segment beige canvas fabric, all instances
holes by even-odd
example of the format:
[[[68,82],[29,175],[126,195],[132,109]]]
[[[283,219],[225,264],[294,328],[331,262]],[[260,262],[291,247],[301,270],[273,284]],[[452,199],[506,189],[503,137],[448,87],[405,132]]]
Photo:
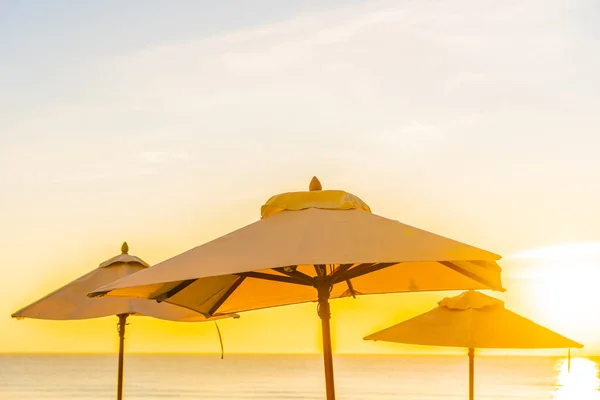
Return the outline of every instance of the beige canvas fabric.
[[[208,320],[205,316],[193,311],[166,303],[158,303],[154,301],[135,299],[103,298],[98,299],[88,298],[87,293],[101,285],[109,283],[134,273],[148,268],[148,264],[139,258],[128,254],[124,253],[105,262],[95,269],[31,304],[16,312],[11,316],[18,319],[25,318],[56,320],[74,320],[96,318],[122,314],[141,315],[167,320],[185,322],[197,322]]]
[[[500,256],[375,214],[356,196],[337,191],[287,193],[270,199],[263,209],[263,219],[149,268],[105,286],[96,288],[92,296],[102,296],[159,299],[207,314],[237,312],[305,302],[317,301],[314,279],[326,280],[331,285],[331,298],[369,294],[440,290],[481,289],[502,290],[500,268],[496,262]]]

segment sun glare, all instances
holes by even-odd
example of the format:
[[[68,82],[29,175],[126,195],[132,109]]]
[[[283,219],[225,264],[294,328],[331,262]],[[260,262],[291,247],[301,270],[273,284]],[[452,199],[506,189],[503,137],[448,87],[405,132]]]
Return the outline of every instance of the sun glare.
[[[547,263],[542,274],[532,285],[533,294],[540,313],[549,320],[554,322],[562,328],[570,330],[574,327],[584,328],[597,308],[597,302],[591,300],[589,295],[598,290],[599,274],[595,271],[594,265],[586,265],[580,264],[575,266],[564,260],[559,260],[555,263]]]
[[[594,361],[584,358],[575,358],[571,360],[571,368],[569,372],[567,359],[562,360],[559,369],[556,385],[556,390],[553,394],[553,400],[596,400],[600,399],[600,393],[598,389],[600,386],[600,381],[598,377],[598,366]]]
[[[550,323],[550,327],[558,330],[565,334],[572,333],[584,335],[596,326],[595,315],[600,303],[593,294],[600,290],[600,243],[586,243],[582,244],[560,246],[531,250],[509,258],[509,262],[515,262],[519,264],[518,269],[525,271],[522,276],[528,279],[528,287],[531,302],[535,306],[537,316],[542,323]]]

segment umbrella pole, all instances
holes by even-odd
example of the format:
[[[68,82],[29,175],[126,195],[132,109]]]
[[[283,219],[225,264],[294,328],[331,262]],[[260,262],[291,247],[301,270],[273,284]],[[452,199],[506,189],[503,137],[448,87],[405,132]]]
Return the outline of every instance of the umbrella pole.
[[[571,368],[571,350],[569,347],[568,352],[568,372],[570,372]]]
[[[335,394],[331,340],[330,321],[331,315],[329,302],[330,290],[330,285],[323,285],[318,287],[318,314],[321,320],[324,364],[327,400],[335,400]]]
[[[124,348],[125,328],[126,324],[127,314],[118,314],[119,321],[118,325],[119,339],[119,346],[118,369],[117,394],[117,400],[122,400],[123,396],[123,377],[124,355]]]
[[[468,349],[469,363],[469,400],[474,400],[474,351],[473,347]]]

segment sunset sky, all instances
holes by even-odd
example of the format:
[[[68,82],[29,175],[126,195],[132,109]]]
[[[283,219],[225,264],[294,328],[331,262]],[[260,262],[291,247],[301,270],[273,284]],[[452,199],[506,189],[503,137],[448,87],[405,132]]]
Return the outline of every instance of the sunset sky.
[[[333,0],[220,2],[138,0],[22,1],[0,0],[0,279],[3,285],[0,307],[0,352],[112,352],[117,348],[116,318],[76,322],[12,321],[9,314],[119,253],[121,242],[127,240],[132,253],[153,264],[259,219],[261,206],[273,193],[307,189],[311,176],[318,175],[325,189],[343,189],[362,197],[376,213],[501,254],[506,294],[497,294],[510,308],[587,345],[579,354],[600,354],[600,156],[600,51],[600,4],[596,1],[511,0],[407,1],[351,1]],[[428,310],[450,292],[363,297],[333,301],[334,350],[340,353],[428,351],[440,350],[361,341],[365,335]],[[241,320],[220,322],[227,352],[318,352],[320,340],[316,306],[311,304],[243,314]],[[215,352],[220,349],[213,324],[177,324],[132,317],[127,342],[128,350],[146,352]]]

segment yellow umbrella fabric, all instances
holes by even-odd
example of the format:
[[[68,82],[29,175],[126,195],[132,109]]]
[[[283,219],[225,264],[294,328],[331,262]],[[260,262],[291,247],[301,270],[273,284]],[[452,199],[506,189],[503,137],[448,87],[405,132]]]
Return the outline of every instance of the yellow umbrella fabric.
[[[169,302],[207,314],[238,312],[299,303],[318,301],[322,322],[327,394],[329,400],[334,400],[333,379],[329,331],[329,299],[366,294],[463,289],[502,289],[499,267],[496,262],[501,256],[373,214],[365,202],[353,194],[336,190],[324,190],[314,177],[309,191],[280,194],[269,199],[261,210],[261,220],[160,263],[150,269],[129,276],[96,290],[91,296],[137,297]]]
[[[365,340],[381,341],[422,345],[460,347],[468,348],[470,360],[470,399],[473,395],[473,357],[475,348],[508,348],[512,349],[559,348],[582,348],[582,345],[505,308],[503,301],[476,291],[471,290],[451,298],[446,298],[439,302],[437,307],[425,313],[365,337]]]
[[[238,315],[216,315],[211,318],[194,311],[166,303],[161,303],[140,299],[126,299],[112,298],[94,299],[87,296],[90,291],[100,286],[137,272],[147,269],[149,265],[140,258],[128,254],[129,249],[127,243],[123,243],[121,254],[100,264],[99,267],[80,277],[42,298],[12,314],[13,318],[22,319],[26,318],[52,320],[77,320],[97,318],[115,315],[119,317],[120,350],[119,355],[119,377],[117,393],[117,398],[121,400],[122,394],[123,343],[126,323],[126,318],[130,315],[137,315],[148,316],[160,319],[181,322],[199,322],[237,316]]]

